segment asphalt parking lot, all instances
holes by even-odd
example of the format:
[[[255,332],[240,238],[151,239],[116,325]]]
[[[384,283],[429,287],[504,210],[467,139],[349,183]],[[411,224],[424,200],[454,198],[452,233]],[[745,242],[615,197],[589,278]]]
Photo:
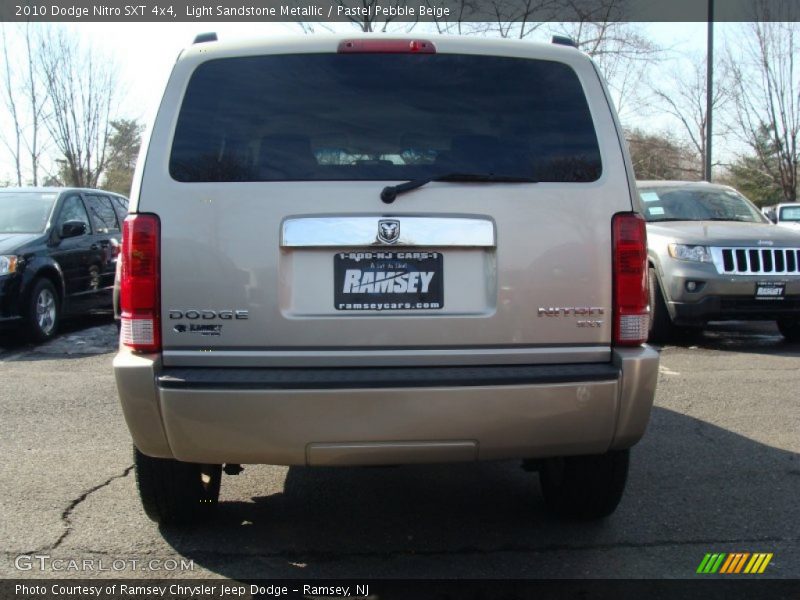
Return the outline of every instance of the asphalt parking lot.
[[[536,476],[522,471],[516,462],[375,469],[318,469],[248,466],[240,476],[224,476],[218,520],[190,533],[160,530],[144,516],[136,496],[129,437],[117,402],[111,366],[117,331],[106,314],[75,321],[52,343],[34,347],[0,336],[0,374],[2,378],[0,504],[0,577],[327,577],[533,578],[538,577],[695,577],[695,570],[706,552],[774,552],[765,576],[800,578],[800,346],[784,343],[773,324],[717,325],[698,338],[663,349],[656,406],[647,436],[634,450],[627,492],[616,514],[600,524],[561,522],[545,514]],[[52,571],[52,559],[94,560],[95,572]],[[191,561],[194,570],[145,570],[151,560]],[[35,554],[49,556],[47,571],[16,557]],[[113,561],[127,562],[121,571],[109,569]]]

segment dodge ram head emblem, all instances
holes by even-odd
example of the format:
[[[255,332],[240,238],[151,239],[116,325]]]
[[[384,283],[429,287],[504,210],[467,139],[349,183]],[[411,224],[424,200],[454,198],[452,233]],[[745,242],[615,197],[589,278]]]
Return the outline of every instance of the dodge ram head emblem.
[[[399,220],[381,219],[378,224],[378,240],[382,242],[391,244],[396,242],[399,238],[400,232],[400,224]]]

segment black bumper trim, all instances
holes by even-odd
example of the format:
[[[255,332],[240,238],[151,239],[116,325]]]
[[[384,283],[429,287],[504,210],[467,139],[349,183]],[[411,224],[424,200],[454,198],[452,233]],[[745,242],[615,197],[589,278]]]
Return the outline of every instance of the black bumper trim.
[[[679,325],[686,324],[704,323],[709,321],[736,320],[773,320],[790,317],[800,318],[800,296],[791,295],[782,300],[757,300],[752,296],[720,296],[716,295],[706,297],[696,303],[672,303],[675,315],[674,321]]]
[[[338,389],[493,386],[548,384],[578,382],[613,381],[620,377],[620,368],[607,363],[555,365],[504,365],[498,366],[362,368],[166,368],[158,378],[158,386],[167,389]]]

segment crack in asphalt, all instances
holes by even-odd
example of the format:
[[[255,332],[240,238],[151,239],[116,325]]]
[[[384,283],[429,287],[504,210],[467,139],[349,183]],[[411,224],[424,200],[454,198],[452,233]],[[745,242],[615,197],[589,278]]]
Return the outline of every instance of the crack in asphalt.
[[[73,530],[71,516],[74,510],[93,493],[109,485],[116,480],[124,478],[128,476],[132,471],[135,466],[132,464],[124,469],[122,473],[112,476],[101,483],[90,488],[71,501],[67,507],[63,510],[60,517],[65,529],[55,542],[54,544],[43,548],[21,553],[19,554],[30,555],[54,550],[59,548]]]
[[[71,514],[85,499],[93,493],[109,485],[116,480],[125,478],[131,473],[134,468],[133,464],[125,468],[122,473],[111,477],[99,484],[88,489],[70,503],[61,514],[61,520],[66,528],[49,550],[55,550],[62,544],[72,531],[72,527]]]

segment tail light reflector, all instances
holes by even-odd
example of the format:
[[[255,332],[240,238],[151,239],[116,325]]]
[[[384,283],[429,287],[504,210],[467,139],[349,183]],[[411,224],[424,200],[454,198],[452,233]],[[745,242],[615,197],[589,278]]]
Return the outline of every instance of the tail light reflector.
[[[618,213],[613,218],[612,225],[613,247],[613,332],[614,344],[629,346],[639,345],[647,340],[650,315],[647,258],[646,226],[643,217],[635,213]]]
[[[122,344],[136,351],[147,352],[157,352],[161,350],[160,327],[160,223],[156,215],[144,214],[134,214],[127,217],[123,223],[122,248],[122,262],[120,283],[121,335]]]

